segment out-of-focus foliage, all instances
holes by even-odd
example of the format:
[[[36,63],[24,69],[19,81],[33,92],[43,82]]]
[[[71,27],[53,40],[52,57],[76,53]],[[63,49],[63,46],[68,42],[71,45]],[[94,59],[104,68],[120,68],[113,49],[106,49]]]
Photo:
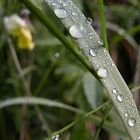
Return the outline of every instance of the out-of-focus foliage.
[[[23,9],[26,7],[17,0],[1,0],[0,3],[0,77],[0,100],[26,95],[21,77],[17,70],[13,57],[9,48],[8,38],[10,38],[14,47],[24,74],[25,79],[30,89],[33,96],[37,96],[63,102],[70,105],[86,111],[89,111],[101,104],[108,99],[105,91],[97,81],[93,78],[76,58],[62,45],[60,41],[55,38],[36,18],[32,13],[30,15],[22,14]],[[26,135],[25,140],[41,140],[45,138],[49,135],[49,132],[53,132],[65,126],[79,117],[79,115],[66,110],[46,107],[41,107],[40,109],[49,128],[49,131],[44,128],[38,117],[37,112],[33,106],[28,107],[26,114],[22,114],[23,109],[21,106],[9,107],[0,111],[0,140],[22,140],[21,135]],[[135,30],[131,36],[136,43],[134,48],[131,43],[126,40],[125,35],[123,35],[121,40],[113,42],[120,34],[117,32],[119,28],[114,31],[111,27],[108,31],[108,36],[110,51],[111,55],[118,67],[124,78],[128,84],[137,84],[134,79],[135,75],[137,60],[137,52],[140,41],[139,43],[140,30]],[[131,0],[115,1],[111,0],[105,3],[105,11],[106,21],[114,24],[128,32],[134,28],[140,25],[140,19],[139,15],[140,7],[140,2],[136,0],[132,2]],[[18,49],[17,38],[8,34],[4,26],[4,18],[13,14],[17,14],[29,23],[31,27],[35,48],[31,51]],[[89,119],[81,122],[66,132],[62,137],[65,140],[69,139],[74,140],[78,139],[83,140],[92,139],[96,128],[97,127],[93,121]],[[93,21],[92,25],[100,35],[99,17],[98,6],[95,0],[90,0],[84,1],[78,1],[78,2],[85,15],[92,15]],[[71,39],[68,33],[63,26],[50,9],[45,3],[39,5],[46,14],[67,37]],[[100,139],[118,140],[121,136],[114,135],[104,130],[103,129],[100,135]],[[116,117],[110,114],[109,119],[111,122],[115,121]],[[99,116],[103,116],[105,109],[95,114]],[[140,104],[138,100],[137,104]]]

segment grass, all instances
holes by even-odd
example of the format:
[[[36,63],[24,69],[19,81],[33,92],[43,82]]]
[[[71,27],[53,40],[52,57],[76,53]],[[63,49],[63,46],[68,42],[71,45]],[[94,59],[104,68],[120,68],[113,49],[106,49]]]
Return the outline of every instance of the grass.
[[[139,106],[139,99],[138,95],[139,89],[139,60],[139,53],[137,53],[139,42],[138,38],[139,34],[139,26],[137,21],[139,20],[139,10],[133,4],[124,2],[120,4],[116,2],[107,2],[102,0],[98,0],[98,3],[90,0],[76,3],[77,8],[72,7],[71,9],[67,8],[69,16],[69,20],[61,20],[52,12],[55,6],[47,5],[48,1],[40,1],[36,2],[31,0],[29,1],[25,0],[21,1],[15,0],[2,0],[0,3],[0,24],[2,24],[0,40],[0,62],[1,66],[0,85],[1,92],[0,113],[0,139],[5,140],[26,139],[33,140],[49,139],[56,134],[60,135],[60,139],[66,139],[75,140],[80,138],[81,140],[94,139],[109,139],[114,140],[112,135],[120,139],[138,139],[139,135],[139,115],[132,95],[126,83],[130,85],[138,85],[131,89],[135,96],[137,105]],[[23,50],[18,47],[17,39],[12,35],[9,36],[3,24],[4,17],[12,15],[15,13],[21,15],[23,9],[28,8],[31,13],[30,18],[28,14],[24,17],[30,24],[30,28],[33,34],[33,41],[36,45],[33,51]],[[85,34],[84,38],[78,39],[73,39],[68,32],[69,28],[77,22],[85,28]],[[89,16],[93,19],[92,26],[86,22],[84,17],[77,7],[81,7],[85,15]],[[100,67],[107,69],[107,77],[100,77]],[[100,39],[97,34],[101,27],[104,48],[101,44]],[[134,126],[130,127],[127,122],[136,119]],[[90,56],[91,49],[97,52],[96,57]],[[111,56],[122,74],[122,78],[110,56]],[[110,101],[111,103],[111,110],[117,115],[110,114]],[[69,13],[74,9],[75,14],[73,16]],[[124,116],[127,112],[129,117]],[[104,4],[106,12],[104,14]],[[7,136],[7,130],[9,133]]]

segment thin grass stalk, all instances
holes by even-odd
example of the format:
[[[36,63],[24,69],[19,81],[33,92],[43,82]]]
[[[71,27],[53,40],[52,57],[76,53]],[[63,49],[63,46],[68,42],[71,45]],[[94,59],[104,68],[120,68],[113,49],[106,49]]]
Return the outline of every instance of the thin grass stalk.
[[[98,0],[99,9],[100,17],[100,22],[102,34],[104,45],[107,50],[109,50],[107,38],[106,26],[104,12],[104,4],[103,0]]]
[[[113,107],[111,106],[110,106],[103,117],[103,118],[99,126],[96,130],[94,135],[93,140],[98,140],[99,135],[103,126],[105,122],[105,121],[109,115],[110,112]]]

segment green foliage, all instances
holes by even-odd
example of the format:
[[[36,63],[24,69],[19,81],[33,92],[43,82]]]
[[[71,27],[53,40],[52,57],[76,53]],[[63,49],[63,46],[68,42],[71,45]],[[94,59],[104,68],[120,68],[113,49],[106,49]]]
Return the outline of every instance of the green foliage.
[[[38,112],[33,105],[28,107],[23,117],[23,106],[8,107],[0,110],[0,140],[23,140],[20,135],[25,132],[25,140],[41,140],[46,138],[54,132],[59,130],[81,117],[80,115],[84,114],[96,108],[107,100],[109,100],[103,87],[87,71],[84,66],[85,66],[90,70],[91,67],[84,57],[82,60],[85,60],[82,65],[69,51],[65,49],[63,44],[47,29],[40,22],[32,12],[28,20],[32,23],[31,28],[35,45],[34,51],[22,50],[17,47],[16,38],[10,36],[11,41],[18,58],[18,60],[21,66],[23,75],[26,81],[32,96],[38,96],[47,99],[51,99],[54,103],[62,102],[78,110],[73,111],[57,108],[46,106],[45,107],[41,106],[40,111],[43,116],[45,123],[38,116]],[[107,4],[105,2],[105,11],[106,21],[115,24],[126,32],[135,42],[134,45],[129,37],[127,40],[125,35],[122,35],[120,40],[119,28],[116,28],[116,31],[107,27],[109,44],[110,44],[110,52],[114,60],[127,83],[139,85],[140,81],[135,82],[135,73],[137,70],[135,67],[137,63],[137,55],[136,50],[138,50],[139,40],[139,32],[140,30],[139,25],[140,21],[139,14],[139,10],[140,4],[138,0],[132,1],[129,0],[119,4],[111,2]],[[13,59],[14,59],[9,48],[9,44],[7,40],[9,36],[3,24],[4,17],[14,14],[19,14],[25,6],[17,0],[1,0],[0,3],[0,55],[0,63],[1,67],[0,72],[0,100],[10,99],[14,97],[24,96],[26,95],[21,77],[17,70],[16,66]],[[91,115],[88,120],[80,121],[75,125],[59,136],[64,140],[68,138],[71,140],[78,140],[76,139],[85,140],[92,139],[93,135],[100,124],[104,111],[100,109],[93,117]],[[73,41],[64,27],[51,10],[48,5],[39,1],[37,2],[32,0],[47,16],[61,31],[60,35],[65,36],[65,42],[69,44],[69,50],[75,49],[75,53],[80,51],[74,47],[78,44]],[[99,134],[99,139],[103,139],[103,135],[107,135],[106,139],[110,139],[115,133],[119,137],[123,136],[127,137],[126,130],[114,126],[114,116],[110,113],[107,121],[104,120],[102,133]],[[101,30],[98,24],[99,15],[98,15],[99,11],[97,9],[98,5],[89,0],[83,2],[77,1],[87,16],[90,15],[95,19],[92,24],[96,27],[97,31]],[[79,59],[83,53],[79,52]],[[43,124],[47,125],[47,129],[45,128]],[[85,5],[86,7],[89,10],[85,10]],[[139,100],[137,104],[139,107]]]

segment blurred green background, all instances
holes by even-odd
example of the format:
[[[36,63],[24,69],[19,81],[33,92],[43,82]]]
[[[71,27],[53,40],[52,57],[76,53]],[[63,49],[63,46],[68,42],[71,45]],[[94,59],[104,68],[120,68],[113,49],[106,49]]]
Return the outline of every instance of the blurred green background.
[[[104,89],[100,84],[72,54],[63,46],[61,42],[50,33],[45,26],[40,23],[33,13],[29,13],[24,5],[17,0],[0,0],[0,99],[1,101],[15,97],[26,96],[30,94],[55,101],[59,101],[87,112],[109,100],[109,97]],[[113,59],[126,82],[131,88],[140,83],[140,59],[138,55],[140,56],[140,0],[109,0],[104,2],[105,14],[108,38],[110,53]],[[46,124],[44,128],[38,116],[38,112],[34,106],[19,105],[17,106],[8,107],[0,110],[0,140],[43,140],[53,132],[62,128],[80,117],[78,113],[63,109],[44,106],[45,107],[39,106],[39,110],[43,116]],[[4,25],[4,18],[14,14],[18,14],[23,19],[28,21],[32,32],[33,40],[35,47],[32,51],[20,49],[17,44],[17,39],[13,36],[9,36]],[[96,122],[89,118],[80,122],[60,136],[62,140],[92,140],[97,127]],[[93,19],[92,25],[102,39],[100,27],[99,7],[96,0],[77,0],[76,2],[86,16]],[[42,10],[70,40],[74,42],[62,24],[49,8],[46,3],[42,3],[39,1],[35,1],[31,1]],[[107,131],[107,125],[105,130],[103,128],[98,138],[100,140],[120,140],[124,139],[128,140],[128,138],[124,138],[121,133],[115,134],[113,130]],[[122,130],[123,126],[114,108],[112,110],[108,118],[112,125]],[[12,45],[21,67],[20,74],[18,70],[12,53],[9,45]],[[137,106],[140,107],[139,94],[138,96],[139,90],[133,92],[135,93]],[[106,108],[97,112],[96,116],[102,117],[106,111]],[[29,94],[25,92],[29,89]],[[25,88],[27,84],[28,89]]]

